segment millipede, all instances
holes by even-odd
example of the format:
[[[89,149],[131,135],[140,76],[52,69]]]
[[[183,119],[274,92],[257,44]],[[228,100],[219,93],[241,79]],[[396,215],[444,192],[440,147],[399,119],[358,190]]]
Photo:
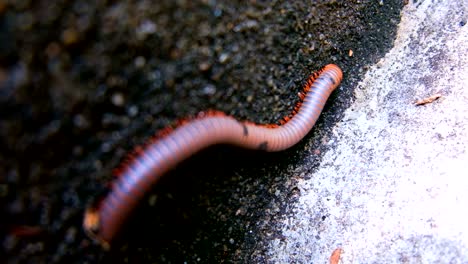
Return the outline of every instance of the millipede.
[[[286,116],[277,124],[257,124],[247,121],[240,121],[219,111],[207,111],[199,113],[196,117],[179,122],[174,128],[164,129],[160,132],[145,145],[136,148],[128,161],[123,164],[116,174],[116,179],[112,182],[109,192],[97,203],[87,209],[84,216],[83,227],[89,236],[100,243],[103,247],[108,248],[137,204],[160,178],[164,174],[175,167],[181,162],[203,149],[216,144],[229,144],[248,149],[255,149],[271,152],[284,150],[296,144],[312,129],[324,107],[327,100],[340,83],[343,77],[342,69],[333,64],[328,64],[320,70],[310,75],[299,95],[300,99],[290,115]]]

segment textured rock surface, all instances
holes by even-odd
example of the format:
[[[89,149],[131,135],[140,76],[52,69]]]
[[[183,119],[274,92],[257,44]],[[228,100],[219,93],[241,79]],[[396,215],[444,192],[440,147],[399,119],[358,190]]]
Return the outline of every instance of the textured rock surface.
[[[280,226],[283,238],[271,240],[268,260],[279,263],[327,263],[330,255],[335,248],[342,247],[342,263],[468,263],[468,212],[466,208],[468,200],[468,29],[466,25],[468,12],[468,2],[463,0],[452,1],[418,1],[405,6],[394,47],[384,58],[370,68],[355,91],[356,100],[346,112],[344,117],[333,129],[334,137],[326,143],[331,146],[321,162],[320,167],[310,173],[310,179],[299,182],[300,198],[282,218]],[[414,101],[438,93],[442,95],[437,101],[421,106],[414,106]]]

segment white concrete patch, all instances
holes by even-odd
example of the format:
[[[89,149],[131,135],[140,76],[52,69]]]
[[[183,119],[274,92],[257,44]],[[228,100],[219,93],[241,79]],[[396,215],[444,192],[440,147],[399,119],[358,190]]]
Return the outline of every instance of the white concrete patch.
[[[284,218],[282,231],[284,238],[271,241],[268,257],[274,263],[328,263],[328,259],[335,248],[342,247],[341,263],[468,263],[468,24],[468,0],[440,1],[420,1],[408,4],[404,9],[394,48],[376,65],[371,68],[355,91],[356,101],[334,129],[335,139],[329,152],[325,154],[319,169],[312,174],[310,180],[299,182],[301,198]],[[427,105],[414,106],[414,100],[430,96],[441,92],[441,98]]]

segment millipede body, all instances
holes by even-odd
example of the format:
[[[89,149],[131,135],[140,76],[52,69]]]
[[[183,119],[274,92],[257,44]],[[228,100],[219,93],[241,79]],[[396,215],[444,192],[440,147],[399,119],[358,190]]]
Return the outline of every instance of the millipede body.
[[[163,175],[182,161],[209,146],[217,144],[230,144],[249,149],[257,149],[271,152],[284,150],[299,142],[312,128],[317,120],[329,96],[340,83],[344,74],[337,65],[329,64],[309,77],[300,95],[301,100],[290,116],[286,117],[281,121],[281,125],[260,125],[246,121],[239,121],[220,112],[203,112],[193,119],[185,122],[161,135],[145,146],[138,148],[132,159],[123,166],[112,185],[108,194],[98,203],[86,211],[83,225],[86,232],[107,248],[118,233],[125,221],[138,203],[159,179]]]

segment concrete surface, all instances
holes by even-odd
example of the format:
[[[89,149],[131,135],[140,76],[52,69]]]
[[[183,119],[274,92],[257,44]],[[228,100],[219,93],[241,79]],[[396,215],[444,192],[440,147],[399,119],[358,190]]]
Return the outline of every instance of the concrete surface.
[[[355,91],[355,102],[346,112],[345,116],[334,128],[335,137],[328,142],[330,150],[326,153],[318,169],[311,174],[310,180],[303,180],[299,185],[301,196],[299,200],[282,219],[282,238],[271,240],[268,258],[271,263],[327,263],[332,251],[340,246],[343,250],[340,263],[468,263],[468,88],[468,28],[467,23],[468,5],[467,0],[441,1],[426,1],[409,2],[402,12],[402,19],[394,47],[380,62],[371,66],[364,79]],[[440,92],[443,96],[432,103],[416,107],[413,102]]]

